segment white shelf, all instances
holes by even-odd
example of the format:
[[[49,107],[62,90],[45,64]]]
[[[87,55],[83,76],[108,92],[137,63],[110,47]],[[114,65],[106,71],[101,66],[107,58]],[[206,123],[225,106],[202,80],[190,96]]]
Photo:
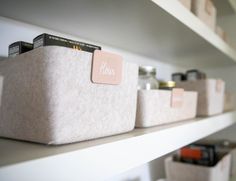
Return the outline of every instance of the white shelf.
[[[0,15],[26,22],[83,38],[93,41],[99,42],[153,58],[162,61],[186,67],[209,67],[231,65],[235,64],[236,58],[236,52],[222,40],[202,22],[195,16],[181,5],[177,0],[172,1],[160,0],[128,0],[111,0],[89,1],[84,0],[72,1],[66,1],[62,0],[54,1],[38,1],[22,0],[20,3],[16,0],[12,0],[1,3],[0,10]]]
[[[25,142],[16,141],[5,139],[0,139],[0,178],[5,181],[12,180],[35,180],[33,181],[42,180],[103,180],[123,172],[171,152],[183,146],[205,137],[211,134],[223,129],[236,123],[236,112],[223,113],[224,114],[206,118],[201,118],[189,121],[182,122],[164,126],[154,127],[146,129],[136,129],[130,133],[84,142],[61,146],[49,146]]]
[[[219,0],[213,0],[215,7],[216,5],[217,11],[217,16],[221,17],[222,16],[226,16],[235,14],[236,10],[236,0],[223,0],[225,1]]]

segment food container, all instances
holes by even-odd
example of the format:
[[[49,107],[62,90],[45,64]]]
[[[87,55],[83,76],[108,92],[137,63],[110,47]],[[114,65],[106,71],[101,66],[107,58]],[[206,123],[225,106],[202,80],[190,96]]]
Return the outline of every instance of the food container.
[[[156,78],[156,68],[155,68],[151,66],[140,66],[139,69],[139,76],[138,85],[138,89],[143,89],[147,90],[154,89],[158,89],[159,85],[159,83],[157,79]]]
[[[27,42],[19,41],[14,43],[13,42],[10,46],[9,44],[8,52],[8,56],[11,57],[15,57],[17,55],[30,51],[33,49],[33,44]]]
[[[232,155],[228,154],[224,156],[220,159],[220,160],[216,165],[211,167],[195,165],[193,164],[179,162],[173,161],[172,157],[168,157],[165,161],[165,165],[167,180],[174,181],[229,181],[230,168],[231,156]]]
[[[139,90],[138,93],[137,114],[136,117],[136,127],[147,127],[165,124],[174,122],[193,118],[196,116],[197,96],[197,92],[185,91],[182,89],[174,89],[172,90]]]
[[[205,73],[200,71],[196,69],[191,69],[193,70],[188,70],[186,73],[186,80],[191,81],[191,80],[195,80],[206,79],[206,74]]]
[[[86,140],[127,132],[133,129],[135,122],[137,91],[138,66],[124,61],[118,62],[121,63],[120,76],[121,80],[115,78],[113,84],[108,82],[114,78],[106,75],[111,73],[117,75],[117,57],[119,56],[97,50],[99,54],[93,54],[88,52],[75,50],[70,48],[51,46],[49,47],[41,47],[31,51],[0,62],[0,76],[3,79],[1,97],[0,118],[0,136],[4,137],[30,141],[49,144],[62,144]],[[93,83],[99,81],[92,76],[95,70],[100,70],[105,77],[105,83]],[[97,65],[95,66],[94,55],[100,55],[102,66]],[[101,58],[105,55],[105,59]]]
[[[211,0],[193,0],[192,3],[192,12],[201,20],[210,28],[214,31],[215,31],[216,21],[216,16],[217,12],[215,7]]]
[[[222,113],[223,112],[224,104],[224,99],[225,85],[224,81],[223,81],[219,79],[207,79],[203,80],[197,80],[193,81],[177,82],[175,87],[182,88],[187,91],[194,91],[198,92],[197,117],[198,116],[208,116]]]
[[[183,6],[184,5],[188,10],[191,10],[191,0],[179,0]]]
[[[159,87],[159,89],[168,90],[173,90],[171,89],[175,88],[176,84],[174,81],[165,81],[167,82],[161,81]]]

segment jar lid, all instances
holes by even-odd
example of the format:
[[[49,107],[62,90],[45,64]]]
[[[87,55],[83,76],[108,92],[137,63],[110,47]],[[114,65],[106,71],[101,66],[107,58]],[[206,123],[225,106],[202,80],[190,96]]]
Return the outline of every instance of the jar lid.
[[[159,83],[159,87],[162,88],[164,87],[173,88],[176,86],[176,82],[172,81],[167,81],[165,82],[163,81]]]
[[[139,69],[139,75],[144,75],[149,74],[156,75],[156,68],[151,66],[140,66]]]

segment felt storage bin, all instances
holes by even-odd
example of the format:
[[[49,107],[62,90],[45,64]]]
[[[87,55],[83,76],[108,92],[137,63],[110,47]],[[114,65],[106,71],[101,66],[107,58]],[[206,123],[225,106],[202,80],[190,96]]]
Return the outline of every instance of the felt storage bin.
[[[225,93],[224,102],[224,111],[231,111],[235,109],[235,94],[231,92],[226,91]]]
[[[225,140],[201,140],[197,143],[205,145],[214,145],[217,153],[219,154],[217,155],[221,154],[221,155],[226,153],[231,155],[231,159],[230,174],[231,176],[235,176],[236,174],[236,143],[234,142],[229,141]]]
[[[190,81],[176,82],[176,87],[185,89],[187,91],[194,91],[198,92],[197,117],[198,116],[208,116],[222,113],[223,112],[224,102],[225,82],[221,80],[211,79],[201,79],[203,80]]]
[[[196,165],[188,163],[184,163],[175,161],[171,158],[173,157],[168,157],[165,161],[165,168],[166,172],[167,180],[174,181],[229,181],[230,169],[230,165],[231,155],[228,154],[223,157],[215,166],[211,167]]]
[[[223,40],[226,42],[227,42],[227,35],[225,31],[219,26],[216,26],[216,27],[215,31],[218,36]]]
[[[3,80],[1,97],[0,118],[0,136],[5,137],[36,142],[50,144],[62,144],[86,140],[127,132],[133,129],[135,122],[137,91],[138,67],[137,65],[123,61],[121,72],[121,82],[115,85],[99,83],[93,83],[91,79],[92,66],[94,54],[63,47],[50,46],[48,47],[41,47],[15,57],[6,59],[0,63],[0,76]],[[110,72],[106,69],[106,73],[115,73]],[[113,61],[113,59],[109,59],[105,61]]]
[[[193,0],[179,0],[181,4],[187,8],[189,10],[191,10],[191,1]]]
[[[216,17],[217,11],[214,5],[211,0],[193,0],[192,3],[192,12],[201,20],[210,28],[214,31],[215,31],[216,21]]]
[[[138,93],[137,114],[136,117],[136,127],[147,127],[165,124],[174,122],[193,118],[196,116],[197,94],[196,92],[182,91],[184,90],[180,89],[180,94],[178,93],[179,89],[173,89],[172,91],[168,90],[139,90]]]

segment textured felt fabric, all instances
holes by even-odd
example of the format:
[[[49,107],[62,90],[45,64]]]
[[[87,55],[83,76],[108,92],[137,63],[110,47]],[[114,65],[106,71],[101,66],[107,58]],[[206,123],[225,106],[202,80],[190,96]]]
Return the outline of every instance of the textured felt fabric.
[[[216,165],[212,167],[202,166],[186,163],[184,163],[173,161],[171,157],[168,157],[165,161],[165,167],[167,179],[171,181],[229,181],[230,169],[231,155],[229,154],[223,157]]]
[[[8,58],[0,63],[0,88],[1,92],[0,123],[0,136],[43,143],[50,144],[62,144],[92,139],[122,133],[134,129],[136,108],[137,88],[138,67],[134,64],[123,62],[123,73],[121,85],[111,85],[95,84],[91,82],[91,74],[92,54],[87,52],[74,50],[69,48],[50,46],[52,47],[42,47],[20,55],[14,58]]]
[[[172,91],[166,90],[139,90],[138,93],[137,114],[136,117],[136,127],[146,127],[160,125],[178,121],[194,118],[196,115],[197,97],[197,93],[195,92],[189,92],[185,91],[183,97],[183,104],[180,108],[175,108],[171,107],[171,99]]]
[[[200,116],[207,116],[212,115],[219,114],[223,112],[224,104],[224,100],[225,84],[226,83],[222,82],[222,88],[220,92],[217,92],[216,89],[217,80],[215,79],[205,79],[207,80],[188,81],[182,82],[178,82],[176,85],[177,87],[182,88],[189,91],[197,91],[198,93],[198,98],[197,115]]]

